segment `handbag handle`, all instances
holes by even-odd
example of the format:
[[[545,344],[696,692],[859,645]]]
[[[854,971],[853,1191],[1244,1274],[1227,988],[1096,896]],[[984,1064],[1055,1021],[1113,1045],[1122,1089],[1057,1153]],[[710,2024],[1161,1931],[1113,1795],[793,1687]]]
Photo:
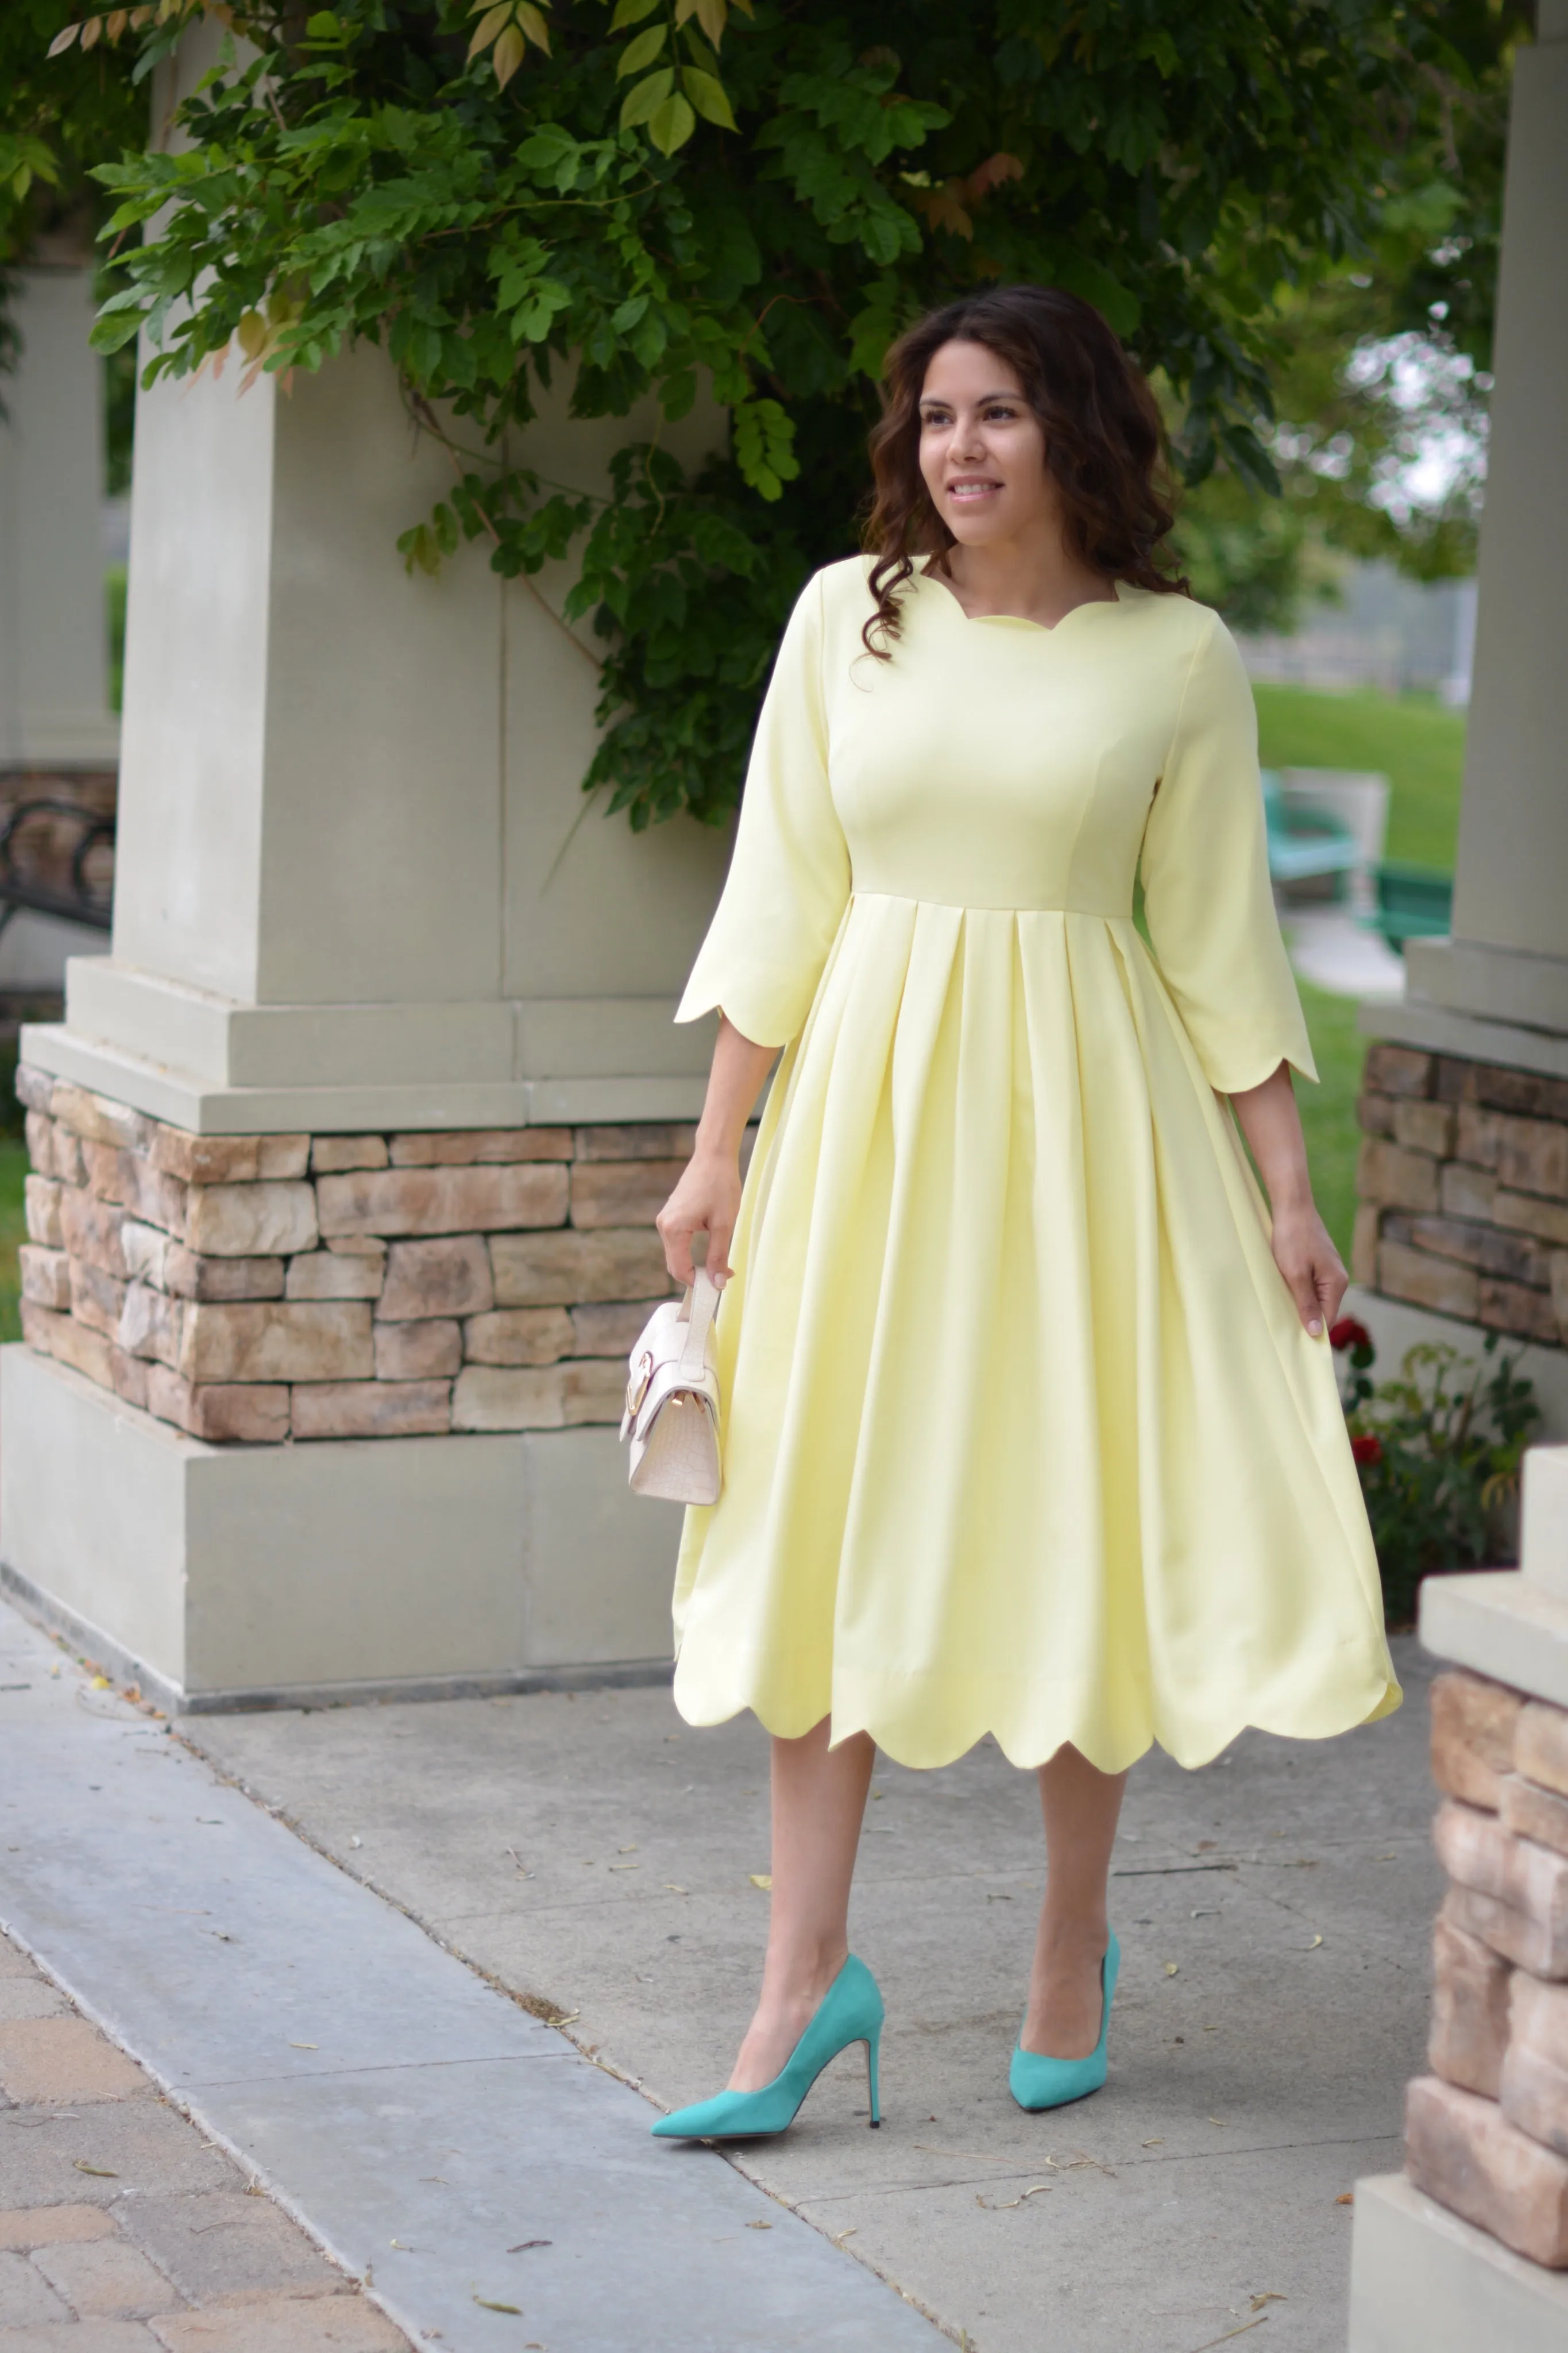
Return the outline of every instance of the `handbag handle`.
[[[719,1305],[721,1293],[703,1266],[694,1269],[694,1282],[685,1293],[679,1319],[688,1324],[679,1368],[681,1378],[694,1383],[700,1382],[707,1371],[706,1346],[707,1336]]]

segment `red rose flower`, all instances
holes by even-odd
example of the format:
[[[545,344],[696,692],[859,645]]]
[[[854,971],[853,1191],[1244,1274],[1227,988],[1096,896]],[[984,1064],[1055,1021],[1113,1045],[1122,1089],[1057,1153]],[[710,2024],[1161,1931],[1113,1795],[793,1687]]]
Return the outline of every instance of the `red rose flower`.
[[[1371,1337],[1365,1326],[1353,1318],[1344,1317],[1331,1326],[1329,1335],[1331,1346],[1336,1352],[1371,1345]]]
[[[1371,1465],[1382,1461],[1384,1451],[1380,1440],[1374,1435],[1368,1434],[1355,1437],[1352,1440],[1352,1456],[1357,1465]]]

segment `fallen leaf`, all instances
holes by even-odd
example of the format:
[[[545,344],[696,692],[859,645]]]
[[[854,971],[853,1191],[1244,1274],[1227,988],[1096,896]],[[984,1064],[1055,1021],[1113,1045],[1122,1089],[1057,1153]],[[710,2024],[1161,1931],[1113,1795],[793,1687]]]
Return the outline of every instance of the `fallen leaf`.
[[[771,2230],[772,2224],[766,2221],[759,2220],[753,2220],[746,2223],[745,2227],[754,2230],[763,2231]]]
[[[99,2167],[80,2158],[72,2161],[75,2168],[88,2175],[98,2178],[119,2179],[118,2173],[112,2169]]]
[[[986,1898],[987,1903],[993,1903],[996,1901],[1009,1901],[1013,1900],[1010,1894],[1001,1894],[988,1893]]]
[[[1250,2299],[1249,2309],[1256,2311],[1273,2301],[1283,2301],[1288,2300],[1282,2292],[1266,2291],[1255,2294]]]
[[[388,2242],[390,2246],[404,2251],[412,2252],[416,2251],[407,2243],[395,2237]]]
[[[773,1883],[771,1873],[749,1873],[750,1883],[764,1892],[771,1892]]]
[[[315,2051],[319,2049],[319,2045],[312,2042],[291,2042],[289,2047],[303,2051]]]
[[[616,1851],[622,1854],[628,1854],[639,1852],[638,1846],[635,1843],[622,1846]]]
[[[838,2246],[842,2246],[848,2237],[857,2233],[858,2226],[851,2226],[837,2234],[833,2234],[833,2243]]]
[[[676,1883],[664,1883],[665,1887],[668,1891],[685,1895],[689,1893],[687,1888]]]
[[[1353,2205],[1353,2192],[1345,2192],[1336,2197],[1334,2203],[1341,2205]]]
[[[518,2244],[506,2250],[510,2254],[536,2248],[552,2246],[552,2242],[547,2239],[533,2239]]]
[[[1164,1973],[1169,1978],[1173,1977],[1178,1974],[1179,1965],[1173,1961],[1167,1961],[1164,1965]]]
[[[1310,1950],[1321,1947],[1323,1944],[1325,1938],[1319,1933],[1312,1937],[1308,1947],[1303,1949]]]
[[[530,1878],[535,1874],[523,1866],[514,1848],[508,1846],[502,1850],[511,1860],[519,1874],[525,1878]]]
[[[106,1689],[110,1687],[110,1679],[100,1674],[95,1674],[91,1680],[89,1687],[95,1690]]]
[[[1224,2128],[1223,2120],[1217,2118],[1210,2115],[1207,2119],[1211,2124],[1220,2128]]]
[[[1042,2183],[1031,2186],[1013,2200],[1000,2201],[997,2205],[986,2207],[987,2211],[1011,2211],[1019,2207],[1035,2195],[1047,2192],[1055,2186]],[[985,2200],[977,2198],[977,2203],[985,2206]]]
[[[472,2296],[473,2302],[480,2307],[494,2312],[521,2316],[521,2308],[510,2303],[488,2299],[480,2296],[475,2292]]]
[[[606,1867],[613,1872],[625,1872],[637,1870],[640,1865],[635,1863],[617,1863]]]
[[[1145,2147],[1163,2146],[1163,2137],[1158,2137],[1142,2142],[1142,2146]]]

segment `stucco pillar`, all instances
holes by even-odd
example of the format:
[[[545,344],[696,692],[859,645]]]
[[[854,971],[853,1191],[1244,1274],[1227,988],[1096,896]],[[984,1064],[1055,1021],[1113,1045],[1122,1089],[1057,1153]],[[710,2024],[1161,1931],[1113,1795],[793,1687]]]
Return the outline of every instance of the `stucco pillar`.
[[[14,274],[10,308],[20,342],[16,365],[0,385],[0,808],[42,797],[85,808],[95,818],[112,814],[119,727],[109,707],[105,586],[100,512],[103,484],[102,367],[88,343],[93,315],[90,264],[70,240],[61,238],[57,251]],[[101,934],[31,911],[15,914],[0,940],[0,988],[54,992],[61,988],[67,957],[100,946]],[[58,828],[53,863],[64,867],[79,836],[69,823]],[[37,853],[47,819],[28,829],[27,849]]]
[[[21,345],[16,368],[0,383],[6,415],[0,422],[0,768],[111,767],[118,751],[118,726],[109,708],[100,509],[103,480],[101,364],[88,344],[93,314],[90,267],[80,260],[18,270],[12,302]]]
[[[395,540],[449,484],[447,453],[411,431],[388,361],[367,347],[282,391],[270,376],[241,394],[237,368],[141,395],[132,498],[119,852],[112,956],[71,966],[65,1025],[27,1033],[27,1060],[200,1134],[510,1125],[539,1119],[688,1116],[706,1041],[668,1017],[723,866],[724,838],[683,819],[640,836],[584,804],[579,784],[593,750],[597,670],[587,629],[569,633],[549,607],[563,584],[503,584],[478,545],[462,548],[437,579],[405,574]],[[613,449],[637,421],[569,422],[560,406],[529,433],[528,455],[544,471],[597,487]],[[695,454],[712,417],[683,428]]]
[[[639,835],[583,799],[600,682],[592,634],[558,617],[569,574],[507,585],[467,545],[433,578],[406,575],[395,541],[451,483],[448,453],[411,428],[389,361],[365,347],[284,388],[266,376],[242,393],[239,366],[140,395],[132,515],[119,853],[112,955],[71,964],[65,1021],[24,1032],[22,1080],[32,1155],[21,1346],[5,1352],[0,1430],[0,1572],[25,1599],[179,1707],[317,1694],[524,1687],[541,1680],[661,1672],[678,1514],[629,1499],[616,1435],[630,1339],[668,1282],[651,1223],[700,1106],[711,1029],[670,1018],[728,856],[725,833],[681,818]],[[544,476],[595,491],[616,448],[657,419],[573,421],[559,393],[524,436],[521,454]],[[664,437],[689,462],[723,435],[710,406]]]
[[[1353,1306],[1394,1360],[1416,1338],[1475,1339],[1480,1328],[1523,1342],[1552,1435],[1568,1436],[1568,666],[1563,652],[1563,551],[1568,543],[1568,462],[1562,428],[1568,379],[1568,0],[1541,0],[1537,41],[1517,56],[1510,117],[1488,479],[1479,548],[1478,627],[1451,940],[1410,943],[1406,1001],[1363,1008],[1362,1027],[1381,1043],[1369,1057]]]

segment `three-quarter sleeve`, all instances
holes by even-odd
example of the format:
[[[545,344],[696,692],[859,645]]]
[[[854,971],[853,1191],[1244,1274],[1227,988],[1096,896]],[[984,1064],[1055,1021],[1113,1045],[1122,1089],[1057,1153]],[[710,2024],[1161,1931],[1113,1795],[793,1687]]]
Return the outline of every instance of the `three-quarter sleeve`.
[[[1266,823],[1258,756],[1256,711],[1247,676],[1234,640],[1216,615],[1195,648],[1168,756],[1145,828],[1142,854],[1145,915],[1156,961],[1210,1082],[1219,1092],[1235,1093],[1264,1082],[1284,1060],[1312,1081],[1317,1075],[1300,1003],[1279,931],[1269,882]]]
[[[758,1045],[782,1046],[797,1035],[805,1019],[850,894],[848,851],[828,787],[826,722],[822,688],[824,623],[820,575],[802,592],[782,639],[753,743],[731,865],[722,895],[675,1018],[682,1023],[720,1008],[742,1034]]]

